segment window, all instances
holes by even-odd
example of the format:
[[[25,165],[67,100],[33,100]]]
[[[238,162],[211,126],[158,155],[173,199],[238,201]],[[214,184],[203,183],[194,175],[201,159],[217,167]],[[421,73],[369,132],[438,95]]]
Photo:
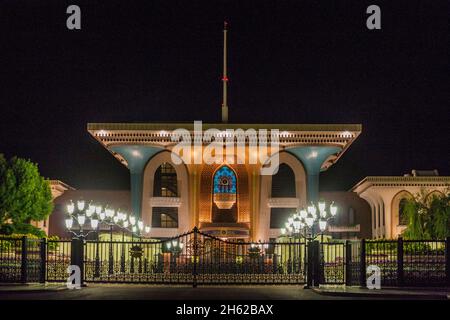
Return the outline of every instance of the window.
[[[229,166],[223,166],[218,169],[214,175],[213,182],[213,200],[218,209],[223,210],[229,210],[235,205],[236,201],[237,180],[234,172]],[[228,213],[227,216],[231,216]],[[226,222],[225,220],[220,222]]]
[[[236,193],[236,176],[234,172],[227,166],[222,166],[221,168],[217,170],[214,176],[214,193]]]
[[[279,167],[278,172],[272,178],[272,188],[271,197],[296,197],[295,179],[295,175],[292,169],[288,165],[283,163]]]
[[[167,228],[177,228],[178,226],[178,208],[174,207],[153,207],[152,214],[152,227]]]
[[[399,225],[407,225],[409,221],[408,215],[407,214],[406,207],[408,200],[405,198],[404,198],[400,200],[399,205]]]
[[[270,228],[284,228],[287,221],[287,220],[292,213],[295,212],[295,208],[271,208],[270,217]]]
[[[164,163],[155,171],[153,196],[158,197],[178,197],[177,182],[177,177],[176,172],[174,168],[170,163]]]

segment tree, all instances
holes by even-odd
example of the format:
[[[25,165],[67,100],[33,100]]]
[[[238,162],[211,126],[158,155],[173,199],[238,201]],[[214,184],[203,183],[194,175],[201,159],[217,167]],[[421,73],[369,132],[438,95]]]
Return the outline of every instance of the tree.
[[[427,192],[423,191],[413,197],[415,198],[407,199],[404,209],[408,219],[408,223],[407,227],[403,233],[404,237],[408,239],[443,239],[450,236],[450,193],[448,190],[441,195],[431,194],[431,196],[427,197]]]
[[[38,166],[30,161],[16,157],[11,158],[9,161],[0,153],[0,226],[4,233],[8,233],[12,232],[19,233],[25,233],[42,234],[39,229],[30,225],[30,221],[38,221],[46,219],[53,209],[51,190],[48,180],[44,179],[39,173]]]

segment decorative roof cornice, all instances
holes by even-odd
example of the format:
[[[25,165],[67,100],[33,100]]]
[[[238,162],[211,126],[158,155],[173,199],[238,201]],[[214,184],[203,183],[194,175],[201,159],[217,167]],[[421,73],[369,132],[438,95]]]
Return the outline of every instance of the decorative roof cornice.
[[[257,130],[262,129],[270,130],[275,129],[279,129],[279,137],[280,147],[289,147],[301,145],[334,145],[344,148],[350,144],[358,137],[361,132],[361,125],[357,124],[344,125],[314,124],[225,124],[202,124],[203,131],[213,128],[224,131],[224,138],[226,135],[225,129],[243,129],[241,130],[253,129]],[[148,145],[152,145],[162,147],[167,147],[178,143],[171,140],[171,131],[178,129],[185,129],[190,132],[192,141],[194,141],[194,127],[193,123],[88,123],[88,132],[104,146],[129,144]],[[270,143],[270,133],[266,138]]]
[[[353,187],[349,190],[360,193],[365,191],[370,187],[376,187],[380,186],[385,187],[411,186],[426,187],[450,187],[450,176],[368,176],[359,182]]]
[[[216,129],[221,131],[215,136],[222,138],[227,137],[227,129],[237,130],[242,129],[246,135],[246,143],[258,141],[259,137],[258,130],[262,129],[271,130],[278,130],[278,137],[280,149],[302,146],[337,146],[342,150],[325,164],[323,169],[326,169],[338,160],[347,149],[360,134],[362,129],[361,124],[241,124],[219,123],[201,123],[203,132],[209,129]],[[188,131],[192,142],[196,142],[203,137],[194,134],[194,123],[190,122],[183,123],[179,123],[88,123],[87,128],[89,133],[101,144],[107,149],[117,158],[121,160],[119,155],[112,151],[110,147],[116,145],[143,145],[164,148],[169,150],[179,142],[171,140],[171,133],[177,129],[184,129]],[[249,134],[248,129],[255,129],[256,135]],[[267,131],[267,143],[271,142],[270,135]]]

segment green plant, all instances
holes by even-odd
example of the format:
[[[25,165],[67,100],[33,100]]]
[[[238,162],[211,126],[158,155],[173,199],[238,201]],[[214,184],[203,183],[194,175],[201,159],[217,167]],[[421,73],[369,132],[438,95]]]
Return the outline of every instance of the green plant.
[[[403,233],[404,239],[444,239],[450,235],[450,193],[448,190],[441,195],[432,194],[429,198],[424,190],[413,197],[406,200],[404,208],[406,214],[408,218],[408,224]]]
[[[39,229],[29,224],[32,221],[40,221],[46,219],[53,209],[52,197],[49,182],[42,177],[39,173],[38,166],[30,161],[16,157],[7,160],[2,153],[0,155],[0,232],[5,234],[20,233],[31,233],[40,236],[45,236]]]

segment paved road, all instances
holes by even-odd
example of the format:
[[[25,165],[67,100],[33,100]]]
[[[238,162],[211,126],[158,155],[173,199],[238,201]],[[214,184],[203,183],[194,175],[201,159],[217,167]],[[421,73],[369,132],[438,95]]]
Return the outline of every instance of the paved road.
[[[96,284],[77,290],[66,290],[38,292],[10,292],[4,291],[0,292],[0,300],[35,299],[55,300],[100,299],[107,299],[128,300],[132,299],[147,300],[206,300],[210,299],[215,300],[318,300],[345,299],[341,297],[324,296],[307,289],[303,289],[297,286],[203,286],[195,288],[188,286],[134,285],[115,285],[111,284],[105,285]]]

